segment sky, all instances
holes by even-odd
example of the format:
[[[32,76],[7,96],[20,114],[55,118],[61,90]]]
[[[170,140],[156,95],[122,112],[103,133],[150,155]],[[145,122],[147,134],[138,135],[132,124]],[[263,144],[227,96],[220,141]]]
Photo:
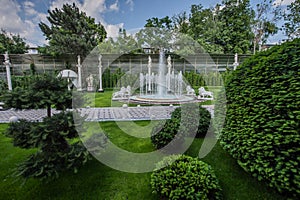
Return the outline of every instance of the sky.
[[[154,17],[162,18],[163,17],[168,16],[172,17],[174,14],[178,14],[183,11],[189,12],[191,5],[200,3],[205,7],[212,7],[222,0],[0,0],[0,28],[12,33],[17,34],[26,39],[26,42],[31,46],[42,46],[46,43],[45,38],[39,28],[38,24],[40,21],[47,23],[47,11],[56,8],[61,8],[64,3],[70,3],[74,2],[79,8],[90,16],[96,19],[96,22],[100,22],[104,25],[109,37],[116,37],[120,28],[124,28],[129,32],[135,29],[142,28],[145,24],[147,19]],[[268,40],[268,43],[275,43],[283,39],[282,34],[277,34]],[[251,0],[251,4],[255,5],[261,1],[259,0]],[[283,4],[290,4],[293,0],[283,0]],[[277,2],[281,0],[273,0]]]

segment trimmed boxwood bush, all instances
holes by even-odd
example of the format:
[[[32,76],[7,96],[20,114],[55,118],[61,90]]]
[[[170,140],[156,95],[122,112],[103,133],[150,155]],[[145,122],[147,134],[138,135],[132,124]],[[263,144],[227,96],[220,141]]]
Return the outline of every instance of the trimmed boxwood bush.
[[[210,165],[198,159],[183,155],[184,156],[180,156],[172,155],[174,156],[167,157],[157,165],[158,168],[166,163],[171,164],[166,167],[153,172],[151,176],[151,185],[154,193],[156,193],[163,199],[171,199],[175,200],[178,199],[182,200],[187,199],[211,199],[209,200],[218,199],[222,199],[222,195],[220,187],[216,176]],[[175,160],[176,162],[170,163]]]
[[[191,136],[196,132],[196,137],[204,137],[206,134],[209,127],[211,116],[208,110],[197,105],[193,104],[185,104],[178,108],[177,108],[172,112],[171,119],[166,120],[166,123],[163,122],[154,127],[151,133],[151,140],[155,147],[159,149],[167,145],[173,140],[174,144],[172,145],[177,145],[184,141],[184,137]]]
[[[300,63],[300,39],[298,39],[274,47],[267,51],[259,53],[246,61],[235,71],[229,76],[225,84],[227,100],[227,113],[225,125],[221,137],[221,145],[235,158],[242,167],[260,180],[263,180],[273,187],[277,188],[278,191],[299,197],[300,195],[300,156]]]

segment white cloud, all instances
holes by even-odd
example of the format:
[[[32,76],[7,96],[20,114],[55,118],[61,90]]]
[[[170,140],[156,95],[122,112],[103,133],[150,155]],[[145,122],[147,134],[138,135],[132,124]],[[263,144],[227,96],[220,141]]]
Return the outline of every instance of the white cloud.
[[[119,11],[119,9],[118,0],[116,0],[116,2],[115,3],[110,5],[110,7],[109,7],[111,11]]]
[[[0,21],[0,27],[10,32],[18,32],[20,31],[25,27],[21,19],[18,14],[18,13],[21,10],[20,5],[13,1],[8,0],[4,0],[7,1],[1,5],[0,8],[0,14],[1,12]]]
[[[133,0],[126,0],[125,4],[126,2],[127,6],[128,4],[130,8],[130,11],[133,11],[134,5],[134,4]]]
[[[14,34],[18,34],[22,37],[26,39],[26,41],[29,45],[34,46],[46,44],[45,38],[38,25],[41,21],[47,24],[48,22],[47,18],[48,14],[40,12],[36,10],[36,5],[30,0],[22,1],[18,2],[14,0],[0,0],[4,3],[0,7],[0,28],[5,30]],[[118,0],[113,4],[108,9],[105,4],[105,0],[84,0],[82,4],[77,0],[53,0],[50,5],[49,10],[53,10],[56,8],[62,8],[63,4],[67,3],[70,4],[75,3],[79,9],[85,12],[89,16],[95,18],[96,22],[100,22],[105,28],[107,32],[107,37],[117,37],[119,30],[119,28],[123,28],[124,24],[108,24],[103,18],[103,13],[114,10],[119,9],[118,4]],[[21,18],[23,12],[24,16]]]
[[[296,0],[275,0],[273,3],[273,5],[277,6],[278,5],[289,5]]]
[[[114,25],[109,24],[105,26],[108,36],[109,37],[115,38],[118,37],[119,33],[119,29],[121,28],[123,29],[124,24],[122,23]]]
[[[103,20],[101,16],[103,13],[107,11],[106,5],[105,4],[105,0],[85,0],[81,8],[87,15],[92,17],[96,19],[96,21],[100,21],[102,24]]]
[[[39,13],[34,9],[35,5],[34,3],[29,1],[25,1],[23,4],[25,13],[27,16],[31,16],[36,15]]]

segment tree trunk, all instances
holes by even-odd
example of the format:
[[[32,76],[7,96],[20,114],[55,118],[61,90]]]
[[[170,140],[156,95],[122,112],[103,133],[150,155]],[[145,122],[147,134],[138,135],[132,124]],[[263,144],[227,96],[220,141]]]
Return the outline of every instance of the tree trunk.
[[[50,117],[51,117],[51,105],[47,105],[47,116]]]

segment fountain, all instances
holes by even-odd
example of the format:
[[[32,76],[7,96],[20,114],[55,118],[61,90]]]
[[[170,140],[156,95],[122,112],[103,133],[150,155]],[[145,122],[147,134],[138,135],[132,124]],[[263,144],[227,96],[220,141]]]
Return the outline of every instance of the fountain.
[[[179,104],[189,102],[196,99],[192,96],[187,96],[183,95],[183,88],[186,88],[187,84],[184,82],[181,70],[178,74],[175,74],[174,70],[171,72],[172,65],[170,56],[168,56],[167,61],[167,66],[168,70],[167,75],[165,71],[166,67],[165,60],[165,55],[162,49],[159,55],[158,71],[156,75],[152,71],[152,61],[150,55],[148,58],[148,73],[144,74],[140,73],[139,81],[140,87],[139,95],[129,97],[131,102],[141,103],[162,104]]]

